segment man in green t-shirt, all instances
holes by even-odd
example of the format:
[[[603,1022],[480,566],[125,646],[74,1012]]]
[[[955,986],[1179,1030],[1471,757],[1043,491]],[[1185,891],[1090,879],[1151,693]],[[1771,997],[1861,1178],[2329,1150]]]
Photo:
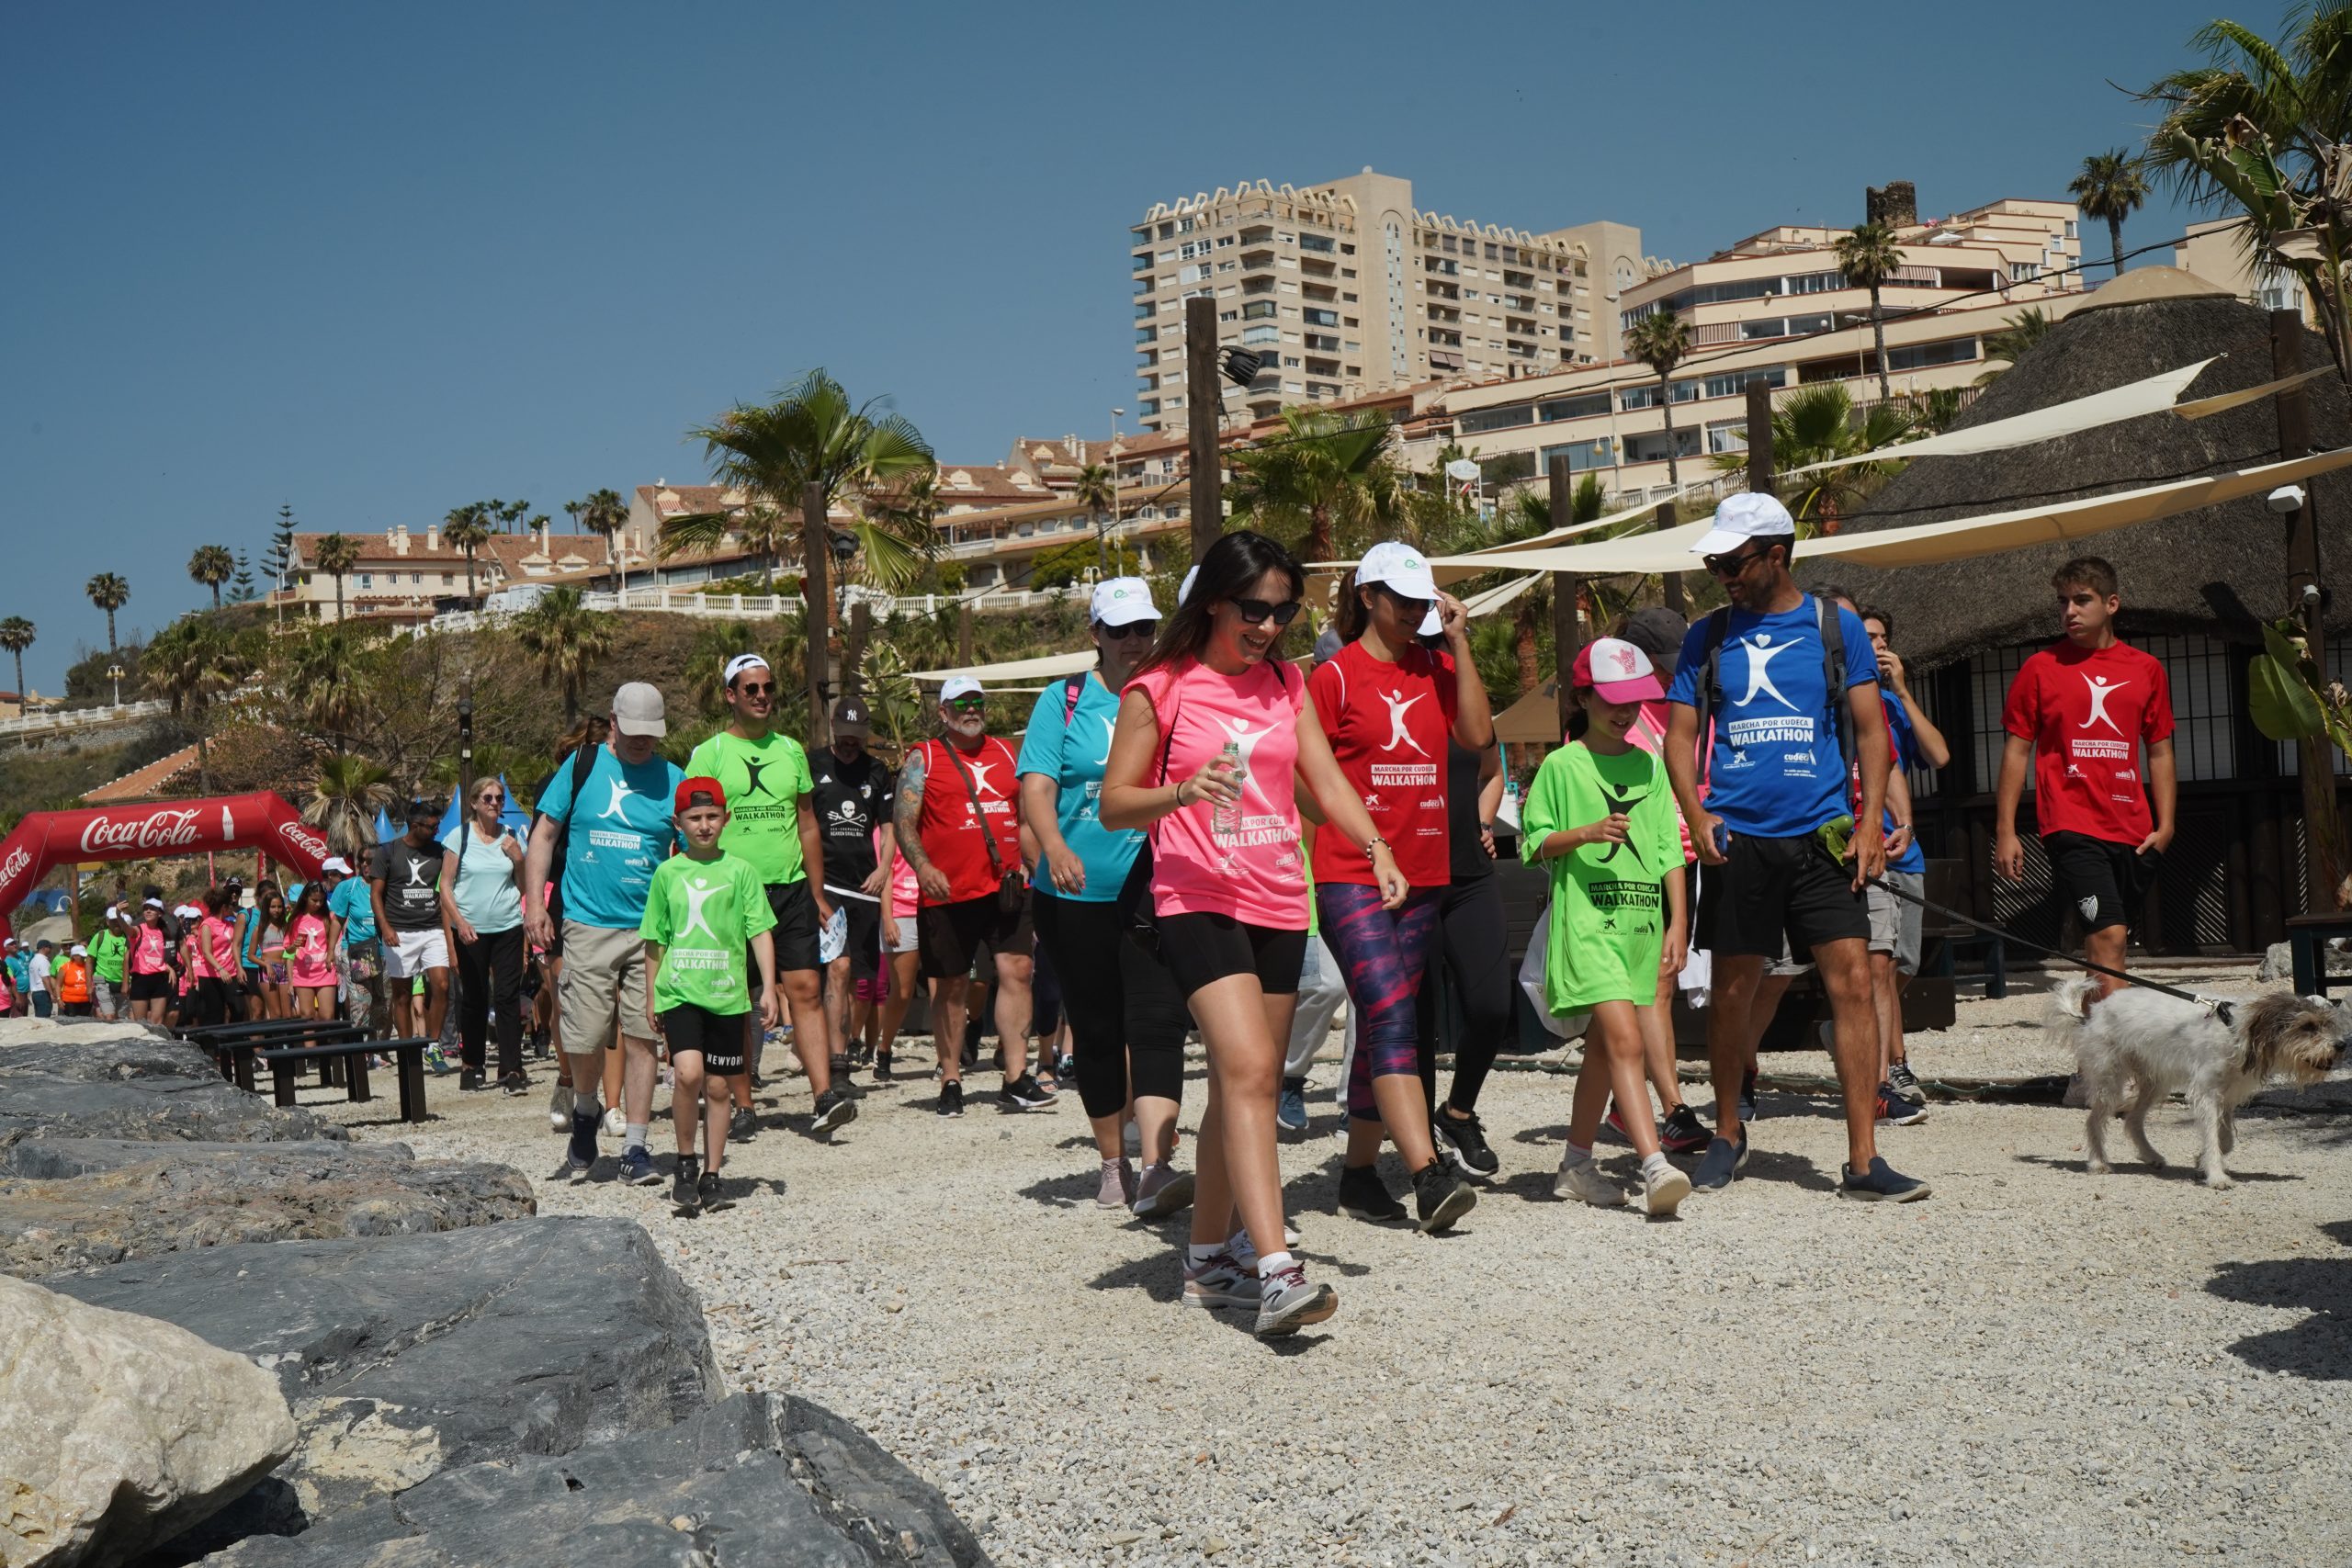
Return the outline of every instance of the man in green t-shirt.
[[[789,1011],[796,1050],[820,1105],[815,1132],[830,1131],[822,1104],[831,1083],[830,1036],[822,1006],[819,935],[834,910],[808,867],[821,867],[821,840],[810,796],[814,786],[800,742],[773,730],[772,720],[777,688],[775,673],[761,655],[744,652],[729,660],[724,669],[724,694],[731,714],[726,726],[694,749],[684,772],[718,781],[730,805],[719,844],[726,852],[747,862],[763,885],[772,915],[775,964]],[[729,1135],[742,1141],[755,1131],[751,1079],[760,1065],[761,1030],[746,1015],[746,1053],[752,1072],[730,1081],[736,1107]]]
[[[119,906],[110,906],[107,911],[106,923],[93,937],[88,945],[93,972],[92,1001],[95,1017],[110,1021],[118,1017],[120,995],[124,986],[128,940],[117,927],[122,914]]]

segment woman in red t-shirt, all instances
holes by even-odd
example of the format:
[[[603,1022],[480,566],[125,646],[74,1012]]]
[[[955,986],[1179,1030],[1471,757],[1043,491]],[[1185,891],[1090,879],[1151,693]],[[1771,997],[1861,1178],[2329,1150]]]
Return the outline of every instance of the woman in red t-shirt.
[[[1374,1169],[1385,1126],[1412,1175],[1419,1228],[1442,1232],[1476,1204],[1476,1190],[1438,1159],[1416,1044],[1416,998],[1438,930],[1439,904],[1451,878],[1445,768],[1449,738],[1475,752],[1494,743],[1489,705],[1467,643],[1466,614],[1460,602],[1440,592],[1422,556],[1401,544],[1384,542],[1367,551],[1340,604],[1341,650],[1316,671],[1309,686],[1340,769],[1361,795],[1414,892],[1400,907],[1385,901],[1363,856],[1341,839],[1317,834],[1314,865],[1320,935],[1340,966],[1357,1018],[1357,1043],[1350,1074],[1348,1147],[1340,1180],[1339,1207],[1358,1217],[1394,1222],[1406,1213]],[[1420,637],[1442,634],[1444,650],[1423,648]]]
[[[1331,1316],[1339,1303],[1328,1285],[1311,1285],[1287,1247],[1276,1146],[1275,1096],[1306,947],[1306,897],[1295,781],[1304,779],[1337,837],[1362,852],[1389,903],[1402,902],[1408,888],[1374,823],[1334,762],[1303,682],[1276,655],[1283,630],[1298,611],[1305,574],[1284,548],[1260,535],[1227,533],[1202,558],[1196,579],[1125,691],[1102,781],[1099,819],[1107,829],[1149,829],[1152,847],[1150,890],[1159,949],[1200,1028],[1209,1055],[1208,1095],[1199,1132],[1195,1204],[1182,1299],[1203,1308],[1255,1307],[1260,1335],[1282,1335]]]

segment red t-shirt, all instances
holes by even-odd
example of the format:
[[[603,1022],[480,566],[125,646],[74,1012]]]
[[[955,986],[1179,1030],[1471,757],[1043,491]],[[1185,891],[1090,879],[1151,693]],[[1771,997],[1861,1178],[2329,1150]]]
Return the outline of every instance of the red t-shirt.
[[[2062,830],[2137,846],[2153,829],[2141,760],[2141,746],[2169,739],[2175,727],[2165,671],[2159,660],[2123,643],[2088,651],[2064,640],[2028,658],[2009,689],[2004,711],[2004,728],[2035,745],[2035,816],[2041,835]]]
[[[1380,836],[1387,841],[1398,868],[1414,887],[1444,886],[1452,881],[1444,769],[1456,705],[1455,665],[1449,655],[1415,647],[1405,651],[1394,664],[1381,661],[1352,642],[1312,674],[1308,687],[1320,722],[1343,773],[1362,796]],[[1370,858],[1335,832],[1317,835],[1313,868],[1317,883],[1372,884]]]
[[[1017,874],[1021,866],[1015,754],[1002,739],[986,736],[978,750],[967,754],[936,739],[924,741],[918,750],[923,760],[923,798],[917,826],[921,849],[949,880],[952,893],[946,901],[922,896],[922,906],[962,902],[996,894],[1000,880],[990,863],[985,835],[993,835],[1002,866]],[[972,811],[975,793],[980,806],[978,817]],[[971,776],[972,789],[966,788],[966,773]]]

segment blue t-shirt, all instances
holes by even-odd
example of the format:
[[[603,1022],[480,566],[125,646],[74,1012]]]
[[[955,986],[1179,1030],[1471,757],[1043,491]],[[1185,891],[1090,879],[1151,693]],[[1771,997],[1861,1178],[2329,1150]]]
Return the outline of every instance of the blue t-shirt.
[[[1848,773],[1838,748],[1830,694],[1825,690],[1823,649],[1814,598],[1806,594],[1789,611],[1767,615],[1732,607],[1718,659],[1722,700],[1713,716],[1713,734],[1707,806],[1735,834],[1770,838],[1797,838],[1849,812]],[[1668,700],[1695,708],[1705,666],[1708,617],[1702,617],[1687,634]],[[1859,617],[1841,608],[1838,613],[1845,659],[1845,689],[1876,684],[1876,660]]]
[[[653,872],[673,851],[675,838],[673,818],[675,790],[684,776],[677,766],[657,755],[636,766],[626,766],[608,746],[600,746],[576,811],[571,809],[572,766],[560,766],[537,805],[541,814],[569,825],[561,882],[565,919],[591,927],[635,931],[641,923]]]
[[[1916,732],[1903,703],[1883,691],[1882,701],[1892,746],[1894,770],[1908,770],[1916,756]],[[1901,854],[1888,858],[1889,870],[1924,875],[1926,858],[1918,841],[1916,828],[1911,841]],[[1884,813],[1884,830],[1891,835],[1896,823],[1891,807]]]
[[[1040,856],[1031,885],[1057,897],[1078,901],[1105,903],[1116,900],[1144,840],[1139,830],[1108,830],[1099,821],[1100,794],[1120,698],[1090,671],[1067,727],[1062,720],[1069,698],[1065,682],[1055,682],[1041,692],[1031,716],[1017,762],[1018,774],[1038,773],[1055,780],[1057,795],[1057,819],[1062,837],[1085,867],[1085,889],[1071,895],[1054,886],[1047,860]]]
[[[345,876],[329,896],[327,900],[329,911],[344,922],[345,944],[374,940],[378,937],[371,893],[366,878],[354,874]]]

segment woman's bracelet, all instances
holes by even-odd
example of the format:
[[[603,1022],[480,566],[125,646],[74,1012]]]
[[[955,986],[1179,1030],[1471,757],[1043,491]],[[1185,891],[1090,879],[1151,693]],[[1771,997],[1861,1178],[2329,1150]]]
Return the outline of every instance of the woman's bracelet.
[[[1175,808],[1182,809],[1185,805],[1182,794],[1184,784],[1189,781],[1180,780],[1174,784],[1172,791],[1172,798]]]
[[[1364,852],[1368,855],[1374,847],[1390,848],[1393,854],[1393,848],[1384,837],[1374,834],[1367,840],[1363,847]]]

